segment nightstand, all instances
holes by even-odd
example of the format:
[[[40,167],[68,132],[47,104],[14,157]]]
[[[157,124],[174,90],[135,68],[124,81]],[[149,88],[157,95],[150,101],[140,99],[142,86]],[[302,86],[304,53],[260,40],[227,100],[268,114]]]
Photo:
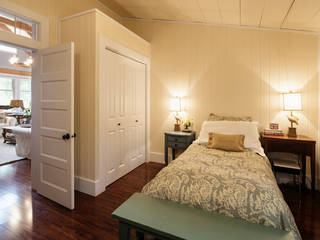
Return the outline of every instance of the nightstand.
[[[262,135],[261,140],[263,146],[266,154],[272,152],[284,152],[297,154],[302,156],[302,175],[303,173],[302,181],[302,185],[305,186],[306,166],[306,156],[310,156],[311,176],[311,188],[313,192],[315,189],[315,151],[316,141],[312,139],[305,136],[300,135],[297,137],[280,136],[276,136]]]
[[[195,137],[196,133],[194,132],[181,132],[176,131],[172,132],[166,132],[165,135],[165,164],[168,165],[168,148],[171,148],[172,150],[172,160],[176,159],[175,158],[175,150],[178,149],[183,149],[183,150],[188,148],[191,143],[195,140]]]

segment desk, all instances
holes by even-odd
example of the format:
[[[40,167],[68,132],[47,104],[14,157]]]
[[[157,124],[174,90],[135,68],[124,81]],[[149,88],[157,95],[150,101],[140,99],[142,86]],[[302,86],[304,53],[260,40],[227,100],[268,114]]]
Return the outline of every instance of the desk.
[[[306,156],[310,156],[311,176],[311,188],[313,192],[315,189],[315,167],[316,157],[315,153],[316,141],[306,136],[299,135],[298,137],[294,138],[295,137],[282,136],[262,135],[261,139],[264,150],[266,154],[269,152],[285,152],[297,154],[302,156],[302,164],[303,178],[302,183],[305,187],[306,165]]]

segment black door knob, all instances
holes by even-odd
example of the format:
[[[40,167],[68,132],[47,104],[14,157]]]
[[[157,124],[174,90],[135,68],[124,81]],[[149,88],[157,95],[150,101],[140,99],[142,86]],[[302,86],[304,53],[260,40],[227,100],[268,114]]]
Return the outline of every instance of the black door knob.
[[[118,126],[122,125],[120,124],[122,123],[118,123]]]
[[[63,141],[64,140],[69,140],[70,138],[70,134],[68,133],[62,136]]]

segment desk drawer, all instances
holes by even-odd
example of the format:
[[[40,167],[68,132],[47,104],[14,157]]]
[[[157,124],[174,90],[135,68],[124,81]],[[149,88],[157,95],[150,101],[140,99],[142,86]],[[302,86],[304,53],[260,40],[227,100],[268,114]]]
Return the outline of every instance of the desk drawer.
[[[167,143],[168,147],[178,149],[183,149],[187,148],[187,144],[185,143],[183,143],[171,142],[170,141]]]
[[[168,136],[168,142],[182,143],[186,143],[187,139],[184,137],[181,138],[179,137]]]

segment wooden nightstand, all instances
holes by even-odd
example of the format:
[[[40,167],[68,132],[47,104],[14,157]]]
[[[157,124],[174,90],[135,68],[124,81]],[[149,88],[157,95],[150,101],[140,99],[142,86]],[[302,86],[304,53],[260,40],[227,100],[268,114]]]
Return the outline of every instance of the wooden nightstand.
[[[178,149],[187,149],[189,146],[195,139],[196,132],[166,132],[165,135],[165,164],[168,165],[168,148],[171,148],[172,150],[172,160],[176,159],[175,158],[175,150]]]
[[[277,136],[261,135],[261,141],[264,148],[265,153],[272,152],[285,152],[297,154],[302,156],[302,168],[303,174],[302,183],[305,187],[306,165],[306,156],[310,156],[311,176],[311,188],[313,192],[315,189],[315,151],[316,141],[312,139],[305,136],[299,135],[297,138],[285,136]]]

